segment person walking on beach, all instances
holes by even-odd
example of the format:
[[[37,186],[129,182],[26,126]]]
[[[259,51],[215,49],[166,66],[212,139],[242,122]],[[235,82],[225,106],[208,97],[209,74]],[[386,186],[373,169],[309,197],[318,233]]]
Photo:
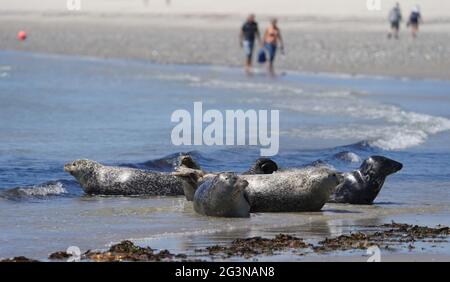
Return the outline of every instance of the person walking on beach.
[[[284,52],[284,44],[282,39],[281,32],[277,25],[277,19],[273,18],[269,26],[265,31],[263,39],[262,47],[267,50],[268,54],[268,70],[270,75],[275,75],[274,69],[274,65],[273,65],[277,49],[278,44],[279,42],[280,46],[281,52]]]
[[[400,38],[399,37],[399,33],[400,23],[402,19],[402,16],[400,6],[398,2],[396,4],[391,10],[389,14],[389,19],[391,26],[391,30],[388,35],[389,40],[392,36],[396,39]]]
[[[241,48],[244,48],[245,56],[246,56],[245,67],[246,72],[249,73],[251,72],[254,43],[256,39],[260,42],[260,35],[257,22],[255,20],[255,14],[250,14],[241,29],[239,40]]]
[[[417,37],[417,33],[419,28],[419,24],[422,23],[422,18],[419,5],[415,5],[417,6],[414,6],[409,17],[409,22],[408,20],[407,26],[411,27],[412,37],[415,38]]]

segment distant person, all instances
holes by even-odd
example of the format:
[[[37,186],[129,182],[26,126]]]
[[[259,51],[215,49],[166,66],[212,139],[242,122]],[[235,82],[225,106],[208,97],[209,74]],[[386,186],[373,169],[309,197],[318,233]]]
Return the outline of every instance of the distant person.
[[[280,44],[280,48],[283,53],[284,51],[284,46],[281,34],[281,32],[277,25],[277,19],[273,18],[270,23],[269,27],[265,30],[263,42],[263,47],[267,50],[268,54],[268,69],[270,74],[273,75],[275,74],[274,69],[274,65],[273,65],[277,49],[278,43]]]
[[[396,4],[391,10],[389,14],[389,19],[391,26],[391,30],[388,35],[389,40],[393,35],[397,40],[399,37],[399,33],[400,23],[402,19],[402,15],[399,3],[397,2]]]
[[[414,6],[409,17],[409,20],[407,24],[411,29],[413,39],[414,37],[416,39],[419,28],[419,24],[422,23],[422,18],[419,5],[415,5],[417,6]]]
[[[256,39],[260,42],[260,35],[257,22],[255,20],[255,14],[250,14],[241,29],[239,40],[241,48],[244,48],[245,56],[246,56],[245,67],[246,72],[249,73],[251,72],[253,55],[254,43]]]

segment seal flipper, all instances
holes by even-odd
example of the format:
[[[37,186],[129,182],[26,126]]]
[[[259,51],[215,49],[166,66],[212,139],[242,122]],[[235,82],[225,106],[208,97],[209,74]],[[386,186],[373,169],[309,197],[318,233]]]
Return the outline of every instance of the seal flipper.
[[[187,201],[193,201],[194,195],[199,185],[199,183],[204,176],[205,174],[203,171],[184,167],[179,167],[176,171],[171,174],[173,175],[180,178],[185,182],[183,186],[183,190]]]

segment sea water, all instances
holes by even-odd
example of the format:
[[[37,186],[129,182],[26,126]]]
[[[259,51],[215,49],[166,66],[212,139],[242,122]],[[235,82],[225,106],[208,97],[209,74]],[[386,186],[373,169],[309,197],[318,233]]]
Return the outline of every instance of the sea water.
[[[291,233],[306,239],[319,239],[365,228],[393,220],[423,225],[450,224],[449,196],[450,186],[450,83],[446,81],[286,72],[270,79],[262,70],[246,77],[240,69],[214,66],[178,65],[159,65],[141,61],[115,60],[2,51],[0,55],[0,257],[23,255],[44,260],[51,252],[65,250],[70,246],[76,246],[83,250],[105,248],[124,239],[130,239],[140,244],[176,252],[189,252],[208,245],[227,242],[239,237],[258,236],[272,236],[280,232]],[[180,109],[192,110],[194,102],[203,102],[203,110],[280,110],[280,152],[273,159],[282,167],[301,167],[320,160],[342,171],[357,169],[363,160],[372,155],[383,155],[404,163],[404,169],[388,178],[373,206],[327,204],[320,213],[257,213],[246,219],[209,218],[197,215],[183,197],[113,197],[85,195],[73,177],[63,171],[64,163],[83,158],[92,159],[108,165],[128,166],[157,171],[171,171],[179,152],[190,152],[203,168],[210,171],[246,171],[259,156],[259,148],[254,146],[173,146],[170,137],[174,124],[169,120],[173,111]],[[430,250],[449,254],[449,247]]]

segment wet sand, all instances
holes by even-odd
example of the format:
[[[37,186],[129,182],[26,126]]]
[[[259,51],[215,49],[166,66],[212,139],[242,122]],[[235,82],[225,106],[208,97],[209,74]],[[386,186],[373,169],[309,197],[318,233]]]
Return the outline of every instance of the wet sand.
[[[90,250],[78,255],[77,260],[100,262],[123,261],[223,261],[276,261],[280,260],[301,261],[329,260],[336,261],[371,261],[375,262],[386,261],[449,261],[450,257],[446,254],[432,253],[430,249],[443,245],[448,245],[449,228],[443,226],[429,227],[391,222],[391,223],[370,227],[378,231],[360,232],[353,232],[335,237],[327,238],[313,243],[292,235],[279,233],[272,238],[259,237],[238,238],[227,244],[213,245],[188,251],[190,253],[173,253],[166,249],[162,250],[153,249],[149,246],[140,246],[128,240],[112,245],[106,250]],[[68,251],[57,251],[48,256],[49,261],[73,259],[73,253]],[[417,248],[429,252],[407,257],[402,249],[412,250]],[[21,256],[3,260],[4,262],[33,261],[33,259]],[[430,245],[427,249],[424,245]]]
[[[22,13],[18,14],[4,12],[0,18],[0,50],[17,50],[61,54],[81,55],[108,58],[119,58],[145,60],[167,64],[207,64],[237,66],[242,64],[243,53],[238,44],[238,31],[242,21],[241,17],[230,15],[184,15],[108,14]],[[276,64],[279,69],[307,72],[324,72],[421,78],[450,79],[450,35],[450,22],[445,20],[432,20],[422,27],[418,39],[413,40],[403,25],[400,40],[388,40],[386,23],[377,19],[349,19],[284,16],[280,18],[280,25],[286,44],[286,55],[278,57]],[[20,43],[16,38],[17,31],[24,29],[28,32],[28,39]],[[260,27],[267,26],[268,17],[260,17]]]

